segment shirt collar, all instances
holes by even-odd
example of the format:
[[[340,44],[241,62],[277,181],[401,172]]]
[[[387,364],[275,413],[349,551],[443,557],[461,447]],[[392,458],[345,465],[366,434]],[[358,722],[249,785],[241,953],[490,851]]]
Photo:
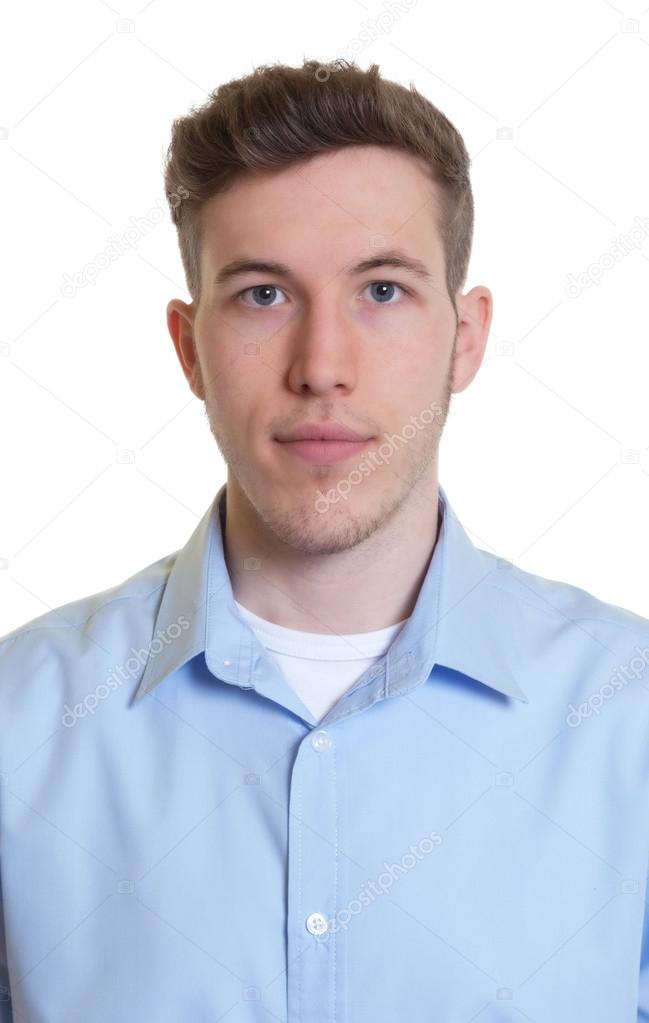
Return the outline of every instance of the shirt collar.
[[[439,534],[413,612],[387,652],[385,691],[390,696],[400,691],[399,680],[408,674],[423,672],[426,677],[435,664],[450,668],[510,697],[529,703],[513,671],[512,598],[501,584],[504,570],[512,565],[474,546],[454,512],[443,487],[438,484]],[[132,702],[137,702],[188,660],[203,652],[212,674],[226,681],[251,687],[250,627],[237,614],[223,548],[223,520],[226,490],[224,483],[184,547],[176,553],[157,614],[148,659]]]

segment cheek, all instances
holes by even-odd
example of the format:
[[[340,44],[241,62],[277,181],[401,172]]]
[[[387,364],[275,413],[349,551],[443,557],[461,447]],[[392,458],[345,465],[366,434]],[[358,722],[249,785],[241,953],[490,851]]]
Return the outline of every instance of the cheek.
[[[245,395],[258,371],[259,356],[254,353],[253,346],[246,347],[246,342],[225,342],[221,337],[210,342],[203,339],[201,349],[201,364],[206,394],[211,403],[223,408],[236,408],[239,402],[245,402]]]
[[[430,417],[441,417],[446,401],[447,381],[450,370],[451,339],[437,335],[430,328],[425,332],[411,335],[395,344],[376,365],[372,372],[373,378],[369,393],[383,396],[387,416],[400,429],[414,417],[424,416],[423,422],[430,422]]]
[[[259,350],[244,352],[237,346],[232,346],[226,355],[212,356],[204,360],[206,378],[205,393],[212,421],[217,424],[222,434],[231,437],[233,444],[247,446],[251,437],[259,436],[272,411],[274,382],[277,378],[275,373],[262,363]]]
[[[370,319],[365,318],[363,327],[371,343],[380,343],[388,353],[393,351],[405,362],[426,358],[426,363],[442,358],[452,343],[453,323],[446,310],[434,308],[414,303],[398,309],[386,311],[381,315],[374,313]]]
[[[386,394],[390,402],[394,403],[402,410],[413,409],[430,401],[431,397],[442,392],[448,370],[451,346],[449,340],[438,335],[431,329],[422,330],[419,323],[419,333],[414,331],[396,336],[392,335],[390,342],[377,351],[371,360],[371,372],[376,392]]]

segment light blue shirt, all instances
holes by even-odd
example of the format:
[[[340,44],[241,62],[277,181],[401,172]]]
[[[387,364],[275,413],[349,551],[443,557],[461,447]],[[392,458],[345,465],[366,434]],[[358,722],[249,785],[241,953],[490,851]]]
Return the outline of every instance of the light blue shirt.
[[[439,487],[441,530],[414,611],[388,650],[317,723],[236,610],[223,552],[220,515],[224,484],[185,547],[112,588],[52,611],[13,631],[0,643],[0,851],[4,936],[0,933],[0,1019],[5,1023],[270,1023],[432,1023],[626,1023],[649,1019],[649,935],[645,880],[649,855],[649,621],[573,586],[536,576],[474,546]]]

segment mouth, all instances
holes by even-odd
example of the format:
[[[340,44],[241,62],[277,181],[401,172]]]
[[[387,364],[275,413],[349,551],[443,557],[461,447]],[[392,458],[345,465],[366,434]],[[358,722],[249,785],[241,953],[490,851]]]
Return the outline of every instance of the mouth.
[[[296,457],[313,464],[332,465],[363,453],[371,443],[371,439],[361,440],[345,440],[302,439],[290,441],[275,441],[279,448],[290,456]]]

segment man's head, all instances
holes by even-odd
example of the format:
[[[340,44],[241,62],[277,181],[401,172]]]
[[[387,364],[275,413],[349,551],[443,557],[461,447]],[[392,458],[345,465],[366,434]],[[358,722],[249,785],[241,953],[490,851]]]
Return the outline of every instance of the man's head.
[[[210,426],[229,470],[228,489],[280,541],[304,552],[323,553],[354,547],[386,523],[419,488],[433,497],[439,440],[452,393],[464,389],[480,367],[491,316],[491,294],[483,287],[461,296],[471,249],[473,207],[465,145],[446,117],[415,91],[381,79],[375,64],[367,72],[340,60],[328,66],[307,60],[301,69],[273,66],[221,87],[204,107],[175,123],[166,166],[167,196],[189,196],[172,208],[192,303],[169,302],[168,323],[181,364],[194,393],[204,401]],[[369,438],[361,451],[333,464],[306,462],[278,440],[294,427],[328,420]]]

